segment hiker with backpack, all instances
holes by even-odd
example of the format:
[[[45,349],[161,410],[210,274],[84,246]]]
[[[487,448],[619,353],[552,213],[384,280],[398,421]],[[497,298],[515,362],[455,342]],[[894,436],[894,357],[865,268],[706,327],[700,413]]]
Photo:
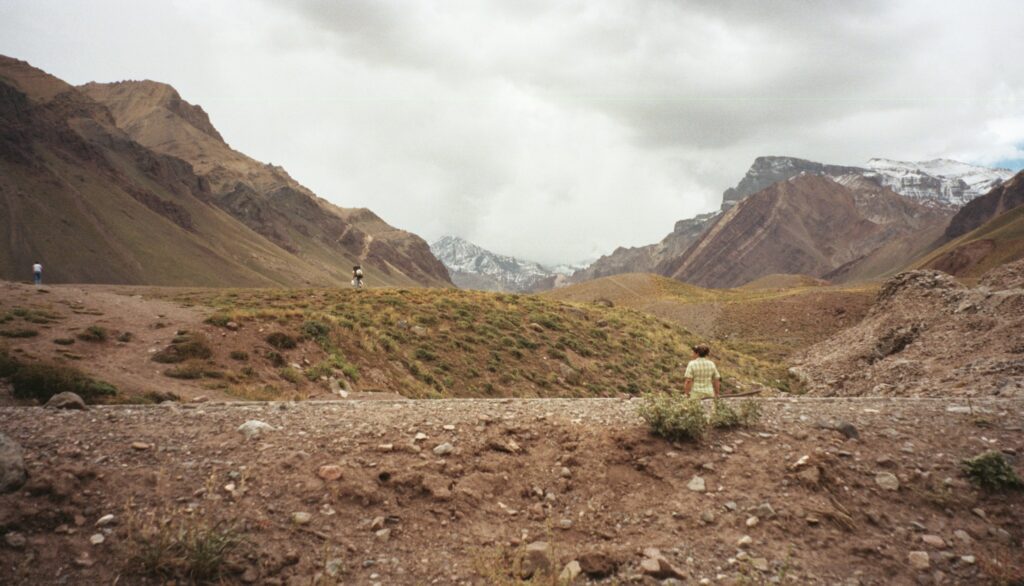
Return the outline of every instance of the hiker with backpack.
[[[721,376],[714,362],[707,358],[710,352],[709,345],[701,343],[692,347],[693,359],[688,363],[684,376],[685,382],[684,391],[687,398],[719,397],[720,387]]]
[[[34,284],[39,287],[42,283],[42,275],[43,267],[41,263],[35,262],[32,267],[34,279]]]
[[[363,288],[363,272],[360,265],[354,265],[352,273],[353,277],[352,282],[352,286],[356,288]]]

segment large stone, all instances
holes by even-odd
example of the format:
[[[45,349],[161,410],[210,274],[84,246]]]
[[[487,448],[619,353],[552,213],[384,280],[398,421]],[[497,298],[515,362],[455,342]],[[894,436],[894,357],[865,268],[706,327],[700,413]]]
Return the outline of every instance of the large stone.
[[[706,484],[704,479],[699,476],[694,476],[689,482],[687,486],[688,489],[695,492],[705,492],[706,488]]]
[[[439,456],[448,455],[454,451],[454,447],[450,443],[446,442],[441,444],[440,444],[433,449],[433,453]]]
[[[572,560],[565,566],[559,576],[559,582],[563,584],[571,584],[575,579],[579,577],[582,572],[581,566],[579,562],[575,560]]]
[[[27,477],[22,450],[20,446],[6,435],[0,433],[0,494],[11,492],[15,491],[25,484]]]
[[[614,558],[603,552],[588,552],[578,557],[577,561],[579,562],[581,569],[588,577],[595,578],[603,578],[614,574],[618,566],[618,562]]]
[[[249,420],[238,427],[238,431],[244,435],[248,439],[256,438],[267,432],[275,430],[272,426],[264,422],[257,420]]]
[[[525,550],[520,573],[522,578],[528,579],[539,573],[548,573],[551,569],[552,557],[553,553],[551,545],[548,542],[538,541],[527,545]]]
[[[891,491],[896,491],[899,489],[900,485],[898,478],[893,474],[888,472],[880,472],[875,477],[875,481],[878,486],[884,490]]]
[[[919,570],[927,570],[930,566],[930,560],[927,552],[923,551],[911,551],[908,555],[908,561],[913,568]]]
[[[52,396],[45,405],[46,408],[57,409],[80,410],[87,410],[88,408],[82,398],[77,394],[70,392],[63,392]]]
[[[343,474],[343,471],[341,467],[337,465],[332,465],[323,465],[319,467],[317,474],[320,478],[326,481],[332,481],[340,479]]]
[[[656,548],[648,548],[643,551],[645,556],[640,565],[641,572],[654,578],[661,580],[673,578],[681,579],[685,579],[686,575],[683,571],[676,567]]]

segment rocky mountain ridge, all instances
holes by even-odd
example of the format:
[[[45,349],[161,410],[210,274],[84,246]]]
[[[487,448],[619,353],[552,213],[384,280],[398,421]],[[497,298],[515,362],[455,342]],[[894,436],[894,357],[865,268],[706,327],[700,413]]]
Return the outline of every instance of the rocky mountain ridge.
[[[511,256],[496,254],[462,238],[448,235],[441,238],[430,245],[431,251],[447,268],[455,284],[461,288],[495,291],[524,292],[548,289],[559,286],[572,271],[578,268],[567,265],[549,267],[536,262],[516,258]]]

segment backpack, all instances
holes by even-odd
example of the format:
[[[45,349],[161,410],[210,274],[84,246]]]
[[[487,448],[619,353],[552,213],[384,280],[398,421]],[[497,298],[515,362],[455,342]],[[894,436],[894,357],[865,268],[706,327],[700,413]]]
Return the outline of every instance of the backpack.
[[[357,269],[355,274],[357,278],[362,278],[363,276],[363,272],[361,268],[359,269]]]

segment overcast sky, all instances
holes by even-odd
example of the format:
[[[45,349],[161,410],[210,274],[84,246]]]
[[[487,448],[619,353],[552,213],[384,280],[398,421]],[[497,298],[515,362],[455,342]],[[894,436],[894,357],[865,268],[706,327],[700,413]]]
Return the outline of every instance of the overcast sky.
[[[874,156],[911,160],[941,157],[1019,168],[1024,164],[1024,1],[781,1],[553,0],[463,1],[304,0],[280,1],[0,0],[0,53],[22,59],[72,83],[148,78],[172,84],[187,101],[202,105],[228,143],[254,158],[283,166],[298,180],[338,205],[370,207],[390,223],[432,240],[444,234],[460,235],[495,251],[550,263],[590,259],[619,247],[660,241],[676,220],[718,208],[723,190],[737,182],[758,154],[791,155],[830,163],[859,164]]]

